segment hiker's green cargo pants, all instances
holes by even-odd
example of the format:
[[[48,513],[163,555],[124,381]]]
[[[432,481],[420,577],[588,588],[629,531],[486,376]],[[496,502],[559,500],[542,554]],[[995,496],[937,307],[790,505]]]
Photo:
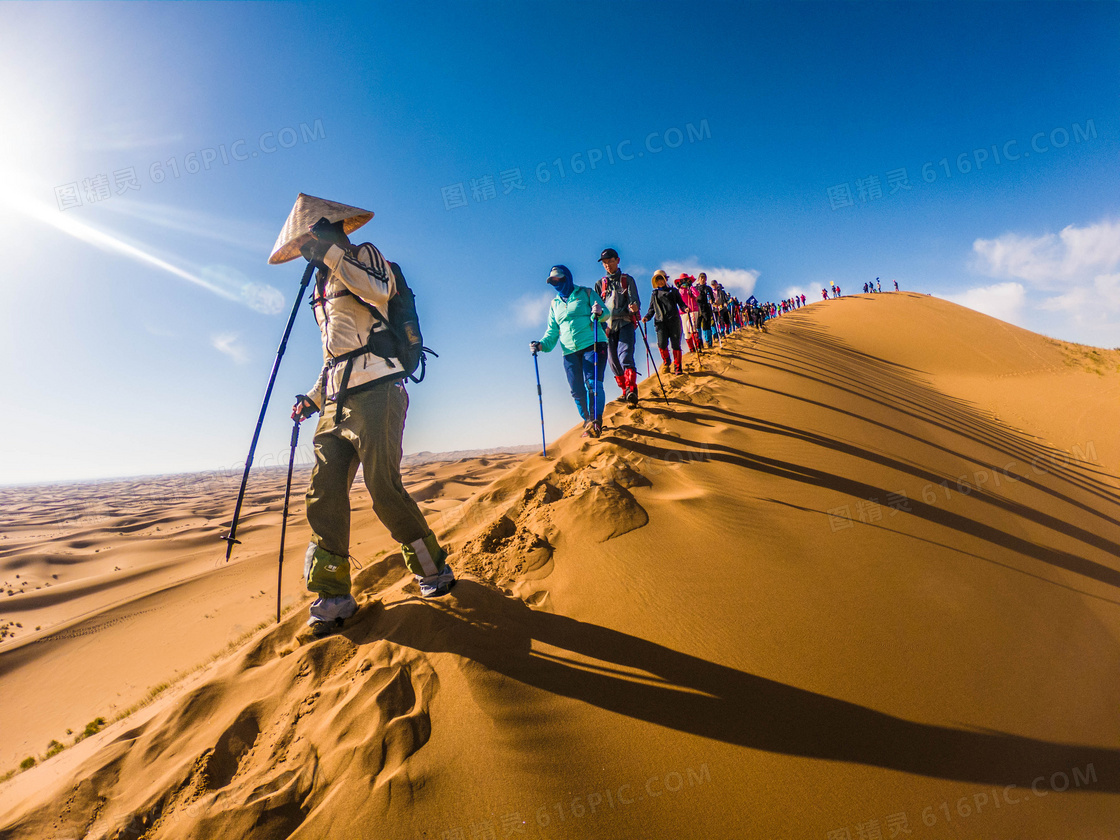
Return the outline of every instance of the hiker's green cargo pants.
[[[329,597],[350,593],[349,552],[351,507],[349,493],[360,463],[375,515],[405,549],[406,563],[415,574],[430,574],[443,566],[442,550],[434,559],[422,547],[420,552],[425,563],[417,563],[413,547],[435,542],[427,523],[416,502],[405,492],[400,473],[404,424],[408,405],[408,395],[399,382],[384,382],[346,396],[338,423],[334,403],[324,405],[314,437],[315,460],[307,495],[307,517],[312,533],[312,544],[306,556],[305,579],[309,590]]]

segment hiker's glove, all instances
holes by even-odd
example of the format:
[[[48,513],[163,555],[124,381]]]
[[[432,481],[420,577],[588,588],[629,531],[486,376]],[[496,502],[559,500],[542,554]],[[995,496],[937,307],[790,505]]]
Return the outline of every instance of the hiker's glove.
[[[301,246],[300,251],[307,261],[313,263],[322,263],[328,251],[330,250],[332,243],[323,240],[312,238]]]
[[[601,306],[598,302],[592,303],[591,309],[592,315],[596,317],[600,316],[604,312]]]
[[[530,344],[532,353],[535,354],[541,351],[541,345],[539,341],[531,341]]]
[[[301,422],[309,417],[318,411],[318,407],[305,395],[297,395],[296,402],[293,407],[291,419]]]

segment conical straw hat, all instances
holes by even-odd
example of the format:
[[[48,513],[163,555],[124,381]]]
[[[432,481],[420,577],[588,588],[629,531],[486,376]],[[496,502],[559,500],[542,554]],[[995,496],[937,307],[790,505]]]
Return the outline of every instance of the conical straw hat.
[[[268,260],[269,264],[280,264],[300,256],[300,247],[310,239],[309,227],[325,216],[331,223],[342,221],[345,233],[348,235],[365,224],[374,216],[373,212],[300,193],[275,244],[274,249]]]

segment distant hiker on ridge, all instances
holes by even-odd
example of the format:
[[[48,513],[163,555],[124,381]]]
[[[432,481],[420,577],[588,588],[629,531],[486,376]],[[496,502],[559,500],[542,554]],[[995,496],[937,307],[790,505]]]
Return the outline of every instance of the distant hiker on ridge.
[[[606,342],[595,343],[593,322],[607,319],[603,301],[593,289],[575,285],[570,269],[563,265],[555,265],[546,280],[558,292],[550,305],[546,330],[540,341],[531,342],[532,352],[549,352],[559,343],[564,353],[564,365],[571,393],[584,426],[583,437],[598,437],[601,432],[605,397],[603,378],[605,364]]]
[[[370,212],[301,194],[285,225],[270,262],[283,262],[300,254],[317,266],[312,305],[323,343],[324,367],[309,394],[298,396],[291,417],[300,421],[319,411],[320,417],[314,436],[315,461],[306,498],[306,513],[313,537],[306,554],[304,576],[308,589],[319,597],[311,604],[309,626],[317,636],[356,612],[350,577],[350,487],[360,464],[375,514],[400,545],[406,567],[414,574],[424,597],[444,595],[456,581],[442,548],[417,505],[402,486],[400,463],[408,396],[402,382],[402,364],[380,339],[387,336],[388,303],[404,280],[397,266],[387,261],[373,244],[352,245],[347,235],[373,217]]]

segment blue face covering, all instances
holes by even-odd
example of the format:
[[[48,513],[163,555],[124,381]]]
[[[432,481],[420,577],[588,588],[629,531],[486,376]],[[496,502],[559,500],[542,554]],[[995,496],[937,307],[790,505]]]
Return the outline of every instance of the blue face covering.
[[[550,278],[548,283],[556,289],[559,296],[566,301],[573,291],[575,286],[574,281],[570,276],[563,278]]]

